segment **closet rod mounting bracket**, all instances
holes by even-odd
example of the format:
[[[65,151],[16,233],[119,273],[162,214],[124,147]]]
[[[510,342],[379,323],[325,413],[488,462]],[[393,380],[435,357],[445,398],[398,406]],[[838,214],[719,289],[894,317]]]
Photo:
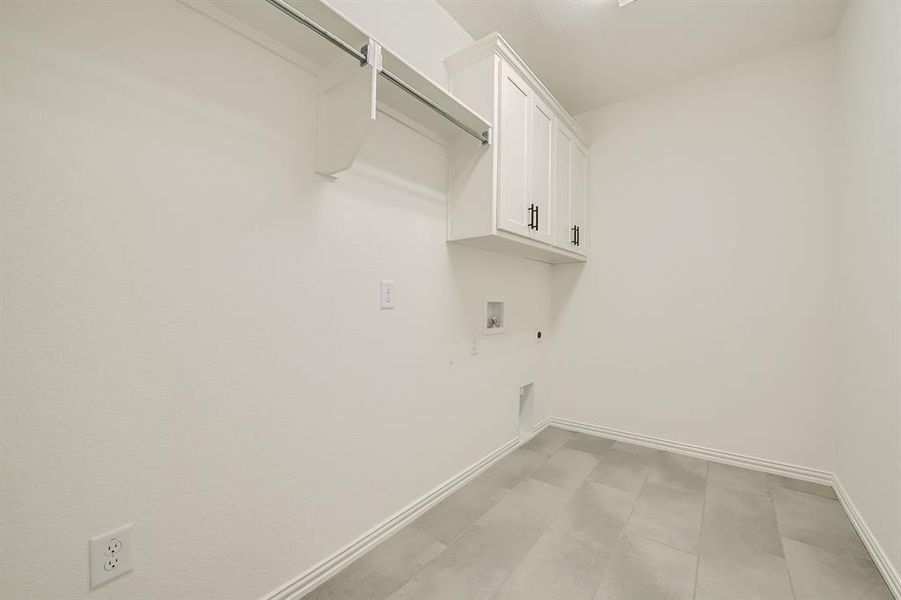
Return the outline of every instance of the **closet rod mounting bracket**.
[[[370,38],[366,44],[360,50],[362,57],[360,61],[360,67],[371,65],[377,72],[381,72],[383,69],[382,48],[381,44]]]

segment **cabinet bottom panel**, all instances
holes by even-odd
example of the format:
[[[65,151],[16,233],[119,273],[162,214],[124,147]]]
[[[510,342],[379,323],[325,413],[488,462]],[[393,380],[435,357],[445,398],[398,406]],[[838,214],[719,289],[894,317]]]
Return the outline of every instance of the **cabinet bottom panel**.
[[[498,234],[453,240],[449,243],[462,244],[508,255],[517,256],[528,259],[551,264],[566,263],[587,262],[587,257],[553,247],[543,243],[504,232],[498,232]]]

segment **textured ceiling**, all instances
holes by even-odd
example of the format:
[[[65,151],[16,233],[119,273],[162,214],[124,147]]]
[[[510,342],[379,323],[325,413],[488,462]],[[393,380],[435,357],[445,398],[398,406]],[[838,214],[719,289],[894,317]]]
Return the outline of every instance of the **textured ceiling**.
[[[834,35],[845,8],[846,0],[637,0],[621,8],[615,0],[437,0],[476,39],[497,30],[504,36],[557,98],[574,114],[787,48]]]

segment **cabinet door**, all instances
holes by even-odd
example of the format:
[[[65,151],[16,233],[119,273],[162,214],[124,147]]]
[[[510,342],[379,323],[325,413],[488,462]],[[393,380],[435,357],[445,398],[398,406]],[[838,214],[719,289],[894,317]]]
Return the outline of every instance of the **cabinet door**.
[[[533,237],[543,242],[552,243],[554,239],[553,188],[554,157],[553,153],[554,125],[555,121],[552,111],[534,95],[531,107],[530,172],[531,179],[530,194],[530,205],[535,207],[534,223],[536,228],[532,230]]]
[[[573,168],[573,156],[574,144],[572,135],[563,125],[558,125],[556,130],[555,149],[556,162],[555,183],[555,220],[556,234],[555,245],[560,248],[575,251],[575,233],[573,229],[572,214]]]
[[[497,228],[525,236],[530,236],[531,211],[529,211],[529,134],[530,94],[528,86],[506,62],[501,62],[500,77],[500,100],[498,120],[498,219]]]
[[[576,235],[576,246],[574,250],[582,255],[587,254],[588,235],[587,228],[588,169],[588,163],[587,152],[579,144],[573,144],[573,180],[572,203],[572,224],[577,228]]]

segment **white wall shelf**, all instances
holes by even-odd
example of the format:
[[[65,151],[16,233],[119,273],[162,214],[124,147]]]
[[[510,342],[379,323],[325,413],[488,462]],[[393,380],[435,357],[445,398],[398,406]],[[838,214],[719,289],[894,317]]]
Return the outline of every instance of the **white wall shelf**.
[[[456,149],[477,150],[480,146],[490,144],[490,123],[441,86],[404,60],[338,11],[320,0],[212,0],[209,4],[265,37],[269,42],[305,58],[306,66],[319,75],[320,98],[317,119],[317,146],[316,171],[333,177],[351,166],[379,108],[435,135]],[[203,2],[188,2],[204,12]]]

